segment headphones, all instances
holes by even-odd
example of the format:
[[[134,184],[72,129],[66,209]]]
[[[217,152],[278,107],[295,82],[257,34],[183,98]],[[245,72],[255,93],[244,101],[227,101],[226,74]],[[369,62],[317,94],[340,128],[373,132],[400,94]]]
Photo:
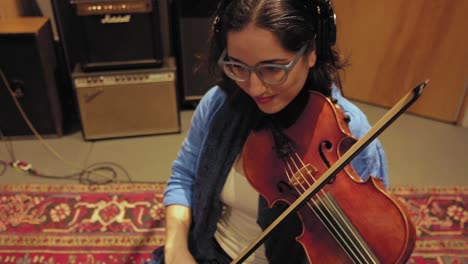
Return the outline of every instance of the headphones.
[[[306,0],[313,3],[313,6],[311,7],[316,13],[318,17],[317,26],[317,48],[321,51],[327,50],[336,43],[336,35],[337,31],[336,24],[336,15],[333,10],[331,0]],[[224,15],[226,9],[231,2],[231,0],[220,0],[217,6],[217,8],[214,14],[214,18],[212,28],[215,33],[219,33],[222,29],[221,28],[221,21]],[[307,6],[304,7],[308,8]]]
[[[317,0],[317,12],[319,17],[318,24],[318,35],[322,37],[323,43],[324,45],[331,46],[335,45],[336,41],[337,28],[336,25],[336,15],[333,10],[331,0]]]

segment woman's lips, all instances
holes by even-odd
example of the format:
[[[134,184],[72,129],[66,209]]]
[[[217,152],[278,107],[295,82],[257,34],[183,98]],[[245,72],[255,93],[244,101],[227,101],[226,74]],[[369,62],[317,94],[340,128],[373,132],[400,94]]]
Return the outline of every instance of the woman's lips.
[[[255,97],[254,100],[255,100],[257,104],[265,104],[271,101],[275,96],[269,96],[265,97]]]

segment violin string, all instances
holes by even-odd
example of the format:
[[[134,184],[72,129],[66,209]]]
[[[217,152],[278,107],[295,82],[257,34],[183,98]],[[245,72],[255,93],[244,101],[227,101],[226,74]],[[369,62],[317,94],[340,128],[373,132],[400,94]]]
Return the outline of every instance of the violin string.
[[[343,215],[323,189],[319,192],[323,195],[317,195],[318,204],[313,198],[311,201],[319,211],[319,213],[314,209],[314,206],[307,202],[308,206],[322,222],[322,219],[328,222],[338,236],[341,242],[340,245],[348,248],[355,258],[368,259],[375,263],[372,256],[368,250],[362,239],[351,226],[351,224],[345,215]],[[288,163],[288,167],[295,181],[300,184],[301,190],[294,183],[293,185],[298,193],[307,191],[305,190],[312,185],[307,180],[307,178],[311,178],[315,182],[316,180],[313,176],[312,172],[307,167],[304,162],[300,157],[297,152],[294,152],[297,162],[293,157],[289,157],[303,180],[299,181],[294,177],[294,171]],[[306,176],[299,167],[297,163],[299,163],[306,171]],[[331,220],[324,211],[320,208],[323,207],[331,217]],[[332,223],[344,223],[345,226],[338,224],[334,224]],[[327,202],[323,201],[322,197],[329,201]],[[356,256],[356,250],[360,255],[361,256]],[[305,187],[302,183],[309,184]],[[327,228],[331,234],[333,234],[328,227]],[[354,245],[355,250],[351,250]],[[291,145],[289,149],[293,149]],[[327,206],[328,202],[331,206]],[[351,245],[346,241],[350,241]],[[359,244],[357,246],[355,240]],[[288,177],[290,177],[288,172]],[[336,218],[337,215],[339,219]],[[338,226],[340,230],[337,229]],[[328,226],[324,223],[325,226]]]
[[[325,208],[328,213],[332,216],[335,223],[341,223],[346,226],[338,225],[341,229],[342,233],[344,233],[347,239],[355,246],[356,242],[359,244],[360,251],[359,249],[360,257],[364,258],[366,257],[374,263],[378,262],[374,257],[367,245],[360,235],[354,227],[347,217],[341,210],[338,204],[331,199],[334,195],[327,195],[321,188],[320,192],[324,195],[322,195],[327,201],[331,206],[327,207],[327,203],[323,201],[320,195],[317,195],[317,199],[321,201],[320,202]],[[308,187],[301,186],[304,192],[311,186],[305,177],[311,178],[314,183],[316,180],[307,168],[307,174],[305,175],[301,173],[301,176],[306,184],[308,184]],[[303,161],[300,157],[297,152],[295,152],[296,158],[299,160],[303,167],[307,167]],[[337,216],[339,218],[338,220],[333,216]],[[331,213],[334,212],[335,214]]]
[[[317,197],[322,205],[326,210],[332,217],[335,223],[337,223],[340,228],[341,234],[345,234],[346,239],[358,250],[350,252],[356,257],[361,259],[367,263],[379,263],[379,261],[372,251],[368,246],[357,230],[349,220],[345,214],[340,208],[338,203],[333,199],[333,195],[331,193],[327,194],[321,189],[322,196],[318,195]],[[307,181],[303,181],[308,185],[307,187],[301,186],[304,192],[312,185]],[[308,176],[315,182],[316,180],[310,172],[311,171],[307,170]],[[297,157],[301,162],[304,167],[305,165],[301,158],[296,154]],[[327,203],[322,200],[323,196],[330,206],[327,206]],[[355,255],[355,252],[359,252],[359,256]],[[316,202],[313,203],[318,206]],[[364,262],[359,261],[360,264]],[[305,176],[301,173],[302,177]]]
[[[337,240],[342,239],[340,240],[344,242],[342,243],[338,243],[338,244],[348,255],[349,256],[348,252],[348,251],[352,252],[354,252],[350,245],[345,241],[344,241],[340,231],[336,229],[338,228],[336,227],[340,225],[333,225],[332,222],[323,211],[316,203],[317,202],[311,201],[316,205],[315,207],[308,202],[307,201],[307,205],[311,211],[315,214],[317,218],[334,238]],[[287,165],[290,171],[288,172],[286,168],[285,167],[285,172],[290,181],[292,180],[296,181],[296,179],[289,175],[295,175],[294,171],[291,167],[289,163],[287,163]],[[298,193],[299,191],[296,186],[294,187]],[[336,238],[337,234],[341,238]],[[304,188],[301,183],[302,189],[304,189]],[[345,247],[349,248],[347,252],[347,250]],[[353,257],[351,256],[350,256],[351,259]],[[331,230],[331,228],[333,229],[335,230]],[[319,199],[321,198],[316,198]]]
[[[322,223],[323,225],[334,238],[335,236],[335,240],[341,241],[341,243],[338,243],[348,255],[352,259],[353,257],[349,255],[349,252],[354,255],[354,258],[357,258],[354,252],[357,250],[353,250],[352,245],[349,245],[347,241],[343,237],[342,233],[347,234],[342,230],[338,230],[339,225],[333,223],[333,222],[315,201],[312,198],[311,201],[315,206],[315,207],[308,202],[306,203],[311,210]],[[300,182],[295,178],[288,175],[295,175],[294,171],[300,173],[302,180],[306,182],[306,177],[301,171],[295,160],[291,157],[291,162],[295,165],[295,170],[291,168],[291,164],[287,163],[288,168],[290,169],[290,173],[286,171],[288,178],[292,178],[295,182]],[[329,215],[334,218],[330,210],[323,201],[319,201],[328,212],[328,216]],[[299,194],[302,191],[298,189],[294,183],[293,186]],[[298,160],[302,163],[303,168],[306,166],[298,156]],[[306,189],[301,182],[301,185],[303,193]],[[317,200],[321,200],[320,195],[317,195]],[[320,192],[325,195],[322,189]],[[336,219],[334,219],[334,223],[337,223]]]
[[[322,198],[321,195],[317,195],[317,199],[319,202],[312,200],[307,203],[310,209],[314,212],[317,217],[328,230],[333,237],[340,243],[338,243],[352,260],[356,263],[362,263],[367,260],[365,260],[362,252],[356,244],[349,235],[350,233],[341,225],[336,217],[340,218],[345,225],[347,225],[347,221],[343,217],[339,210],[337,210],[334,203],[330,200],[329,195],[328,195],[321,189],[322,196],[331,204],[331,208]],[[303,182],[307,182],[306,177],[300,169],[298,172],[304,180]],[[302,188],[302,191],[306,191],[307,188],[301,183],[300,187]],[[313,176],[307,168],[307,175]],[[355,240],[359,241],[359,237],[354,237]],[[295,187],[296,191],[300,192],[299,188]],[[324,210],[321,210],[323,206]],[[313,205],[310,204],[311,201]],[[360,255],[355,254],[359,253]]]

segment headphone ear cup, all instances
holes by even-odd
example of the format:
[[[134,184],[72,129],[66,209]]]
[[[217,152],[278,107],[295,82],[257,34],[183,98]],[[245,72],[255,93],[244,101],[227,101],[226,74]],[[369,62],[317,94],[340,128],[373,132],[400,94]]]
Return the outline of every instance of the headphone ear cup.
[[[333,10],[330,0],[316,0],[317,6],[318,19],[317,38],[316,42],[318,55],[323,58],[327,58],[331,56],[331,48],[336,42],[336,16]]]
[[[325,27],[327,30],[327,41],[330,46],[332,46],[336,44],[336,35],[337,31],[336,24],[336,15],[334,12],[332,5],[331,0],[326,0],[327,4],[326,6],[325,19],[326,23]]]
[[[213,31],[217,33],[219,33],[221,25],[220,24],[222,19],[224,15],[225,9],[229,1],[225,0],[219,0],[217,7],[213,15],[212,28]]]

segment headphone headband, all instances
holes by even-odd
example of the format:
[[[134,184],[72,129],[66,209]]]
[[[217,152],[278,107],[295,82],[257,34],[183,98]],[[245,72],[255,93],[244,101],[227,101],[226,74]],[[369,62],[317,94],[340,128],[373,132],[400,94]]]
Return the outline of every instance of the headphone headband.
[[[217,33],[219,33],[221,29],[221,25],[220,25],[222,17],[224,16],[224,13],[229,1],[225,0],[220,0],[217,6],[216,10],[214,14],[215,15],[214,18],[212,26],[212,30]]]
[[[329,47],[333,46],[336,42],[336,15],[333,10],[331,0],[316,0],[312,1],[316,7],[318,18],[317,32],[319,41],[322,44],[318,46],[324,45]],[[212,30],[218,34],[221,30],[221,24],[224,13],[228,5],[232,1],[228,0],[220,0],[217,6],[212,26]]]
[[[322,37],[325,42],[323,44],[327,45],[332,46],[336,43],[336,15],[333,10],[331,0],[317,0],[317,8],[319,16],[319,30],[321,31]],[[321,3],[323,4],[321,9]]]

